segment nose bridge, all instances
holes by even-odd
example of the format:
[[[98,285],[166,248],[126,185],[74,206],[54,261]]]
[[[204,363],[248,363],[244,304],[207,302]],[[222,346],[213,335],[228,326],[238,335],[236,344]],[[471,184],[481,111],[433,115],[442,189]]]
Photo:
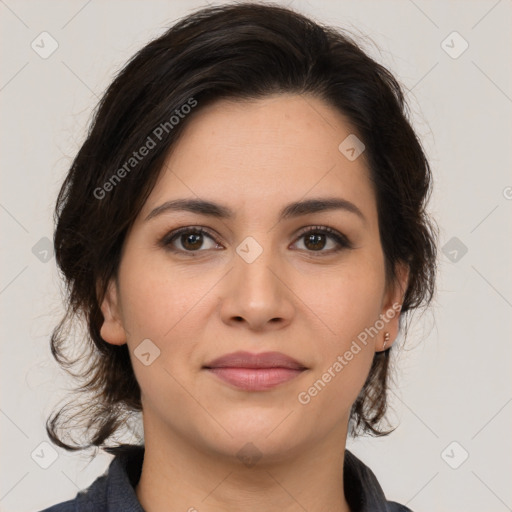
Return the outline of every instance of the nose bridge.
[[[271,236],[261,234],[257,234],[253,236],[248,236],[236,247],[235,268],[235,274],[239,280],[241,291],[247,290],[253,297],[256,303],[260,294],[264,295],[261,298],[267,301],[270,299],[266,295],[278,288],[278,280],[275,275],[276,270],[273,267],[279,267],[279,263],[275,253],[276,248],[272,247]]]
[[[230,283],[223,298],[222,313],[225,321],[242,318],[253,328],[262,327],[272,320],[277,319],[290,319],[293,309],[285,287],[277,275],[282,274],[283,262],[279,261],[276,247],[272,246],[272,237],[264,233],[260,233],[245,238],[236,248],[233,263],[233,268],[229,275]]]

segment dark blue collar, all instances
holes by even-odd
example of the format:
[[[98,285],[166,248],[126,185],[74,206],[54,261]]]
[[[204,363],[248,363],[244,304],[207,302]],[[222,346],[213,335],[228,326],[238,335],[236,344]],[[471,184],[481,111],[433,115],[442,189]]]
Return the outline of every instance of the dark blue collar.
[[[123,445],[115,449],[116,454],[105,474],[99,477],[91,484],[87,490],[79,492],[75,499],[49,508],[41,512],[73,512],[85,510],[93,510],[97,512],[145,512],[136,497],[135,488],[140,478],[144,454],[144,446]],[[344,489],[347,502],[351,508],[351,512],[413,512],[399,503],[387,501],[381,487],[372,471],[361,461],[349,451],[345,449],[344,470]]]

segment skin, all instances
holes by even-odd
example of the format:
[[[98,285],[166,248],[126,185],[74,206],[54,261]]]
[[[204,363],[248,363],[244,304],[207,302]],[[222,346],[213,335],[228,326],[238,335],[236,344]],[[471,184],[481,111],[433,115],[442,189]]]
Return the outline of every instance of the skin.
[[[397,313],[306,406],[298,402],[298,393],[308,390],[364,330],[402,301],[408,275],[406,267],[398,267],[398,281],[386,283],[375,196],[363,156],[349,162],[337,147],[354,130],[339,112],[315,97],[286,94],[243,102],[222,100],[195,112],[175,148],[169,155],[153,190],[125,240],[117,282],[113,280],[101,307],[105,320],[100,334],[109,344],[128,344],[135,374],[141,388],[146,451],[140,480],[136,488],[137,497],[147,512],[195,511],[350,511],[343,492],[343,460],[350,410],[367,377],[375,351],[382,350],[385,331],[390,332],[390,345],[399,333]],[[268,391],[253,392],[236,389],[202,368],[211,359],[239,350],[252,352],[279,351],[299,361],[309,369],[291,380]],[[147,214],[166,201],[179,198],[202,198],[233,208],[236,218],[222,220],[189,212],[168,212],[145,221]],[[345,210],[323,211],[277,222],[277,214],[287,203],[315,197],[340,197],[357,205],[365,219]],[[206,235],[189,250],[186,237],[177,237],[171,246],[182,253],[167,250],[158,242],[173,230],[186,226],[204,226],[216,236],[213,240]],[[331,252],[338,244],[328,234],[318,248],[298,231],[307,226],[328,226],[348,237],[354,247]],[[237,246],[249,235],[264,249],[261,255],[249,264],[236,253]],[[147,367],[132,352],[147,337],[160,349],[160,355]],[[250,467],[237,454],[248,442],[250,455],[262,456]]]

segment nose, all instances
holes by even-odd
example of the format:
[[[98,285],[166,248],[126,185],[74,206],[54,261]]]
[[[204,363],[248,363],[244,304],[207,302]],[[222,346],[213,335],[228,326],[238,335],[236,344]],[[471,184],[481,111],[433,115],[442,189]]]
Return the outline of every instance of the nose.
[[[237,253],[234,257],[232,269],[223,281],[223,287],[221,291],[221,305],[220,310],[223,323],[232,325],[244,325],[254,331],[274,330],[283,328],[291,322],[295,311],[293,300],[293,293],[286,278],[284,263],[279,261],[269,248],[265,248],[254,261],[246,260]]]

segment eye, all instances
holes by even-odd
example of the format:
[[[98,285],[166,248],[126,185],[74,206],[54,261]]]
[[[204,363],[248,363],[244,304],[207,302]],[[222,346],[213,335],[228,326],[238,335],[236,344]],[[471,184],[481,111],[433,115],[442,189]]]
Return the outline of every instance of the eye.
[[[219,244],[215,242],[214,237],[205,229],[201,227],[195,227],[189,226],[174,231],[165,236],[160,243],[165,247],[176,252],[185,252],[189,253],[194,252],[199,252],[201,248],[206,249],[218,248]],[[203,248],[205,237],[209,239],[214,244],[207,248]],[[175,247],[176,242],[182,247]]]
[[[353,247],[351,243],[346,236],[331,228],[324,226],[312,226],[303,230],[299,236],[299,240],[304,239],[305,250],[309,252],[317,252],[329,254],[344,249],[349,249]],[[331,239],[332,244],[335,247],[328,250],[323,250],[327,244],[327,239]]]
[[[202,250],[215,249],[219,249],[223,247],[215,240],[215,236],[206,229],[198,226],[187,226],[173,231],[165,236],[160,243],[165,248],[174,252],[188,253],[201,252]],[[304,239],[304,249],[308,252],[313,252],[325,254],[330,254],[345,249],[349,249],[353,247],[351,243],[346,236],[331,228],[324,226],[311,226],[302,231],[297,240]],[[330,238],[332,247],[328,250],[324,250]],[[205,240],[210,240],[210,244],[205,246]]]

